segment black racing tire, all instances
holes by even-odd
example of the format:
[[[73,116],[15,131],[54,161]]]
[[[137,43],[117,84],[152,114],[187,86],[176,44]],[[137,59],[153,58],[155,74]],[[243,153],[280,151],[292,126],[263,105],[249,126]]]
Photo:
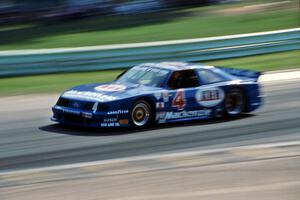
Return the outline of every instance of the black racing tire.
[[[225,100],[224,105],[225,103],[225,112],[227,116],[231,117],[235,117],[239,116],[244,112],[246,104],[246,98],[244,93],[242,89],[238,88],[231,88],[233,89],[229,89],[229,90],[226,94]]]
[[[139,100],[135,102],[130,112],[130,121],[132,126],[138,128],[143,128],[148,126],[152,123],[153,119],[153,112],[150,105],[147,101],[143,100]]]

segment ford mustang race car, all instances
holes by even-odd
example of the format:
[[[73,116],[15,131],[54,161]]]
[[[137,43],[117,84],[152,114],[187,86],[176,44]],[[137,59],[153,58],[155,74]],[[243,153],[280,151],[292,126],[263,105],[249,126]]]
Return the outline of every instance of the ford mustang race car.
[[[243,113],[251,112],[258,108],[262,103],[262,98],[258,81],[261,72],[221,67],[208,66],[190,63],[164,62],[160,63],[149,63],[138,65],[124,72],[113,82],[101,84],[91,84],[78,86],[66,91],[62,94],[53,108],[53,115],[52,120],[63,124],[97,127],[143,127],[148,126],[154,123],[164,123],[195,120],[226,116],[237,116]]]

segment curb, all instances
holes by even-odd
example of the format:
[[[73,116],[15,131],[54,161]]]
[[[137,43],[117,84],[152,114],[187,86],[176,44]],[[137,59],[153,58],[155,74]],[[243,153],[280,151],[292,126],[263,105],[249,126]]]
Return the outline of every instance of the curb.
[[[293,72],[300,72],[300,68],[293,68],[293,69],[280,70],[268,71],[263,72],[262,71],[263,75],[270,74],[282,73]],[[300,67],[300,63],[299,66]]]

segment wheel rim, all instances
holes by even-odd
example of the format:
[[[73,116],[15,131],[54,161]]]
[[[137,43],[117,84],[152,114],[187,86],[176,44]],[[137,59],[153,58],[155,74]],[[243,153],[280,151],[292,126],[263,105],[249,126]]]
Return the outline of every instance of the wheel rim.
[[[236,115],[240,114],[243,110],[244,104],[243,96],[241,92],[239,91],[231,91],[227,96],[225,104],[226,108],[228,114],[232,115]]]
[[[132,119],[133,123],[137,126],[143,126],[147,124],[149,120],[150,116],[150,111],[149,107],[145,104],[144,103],[140,103],[136,105],[135,106],[132,111]]]

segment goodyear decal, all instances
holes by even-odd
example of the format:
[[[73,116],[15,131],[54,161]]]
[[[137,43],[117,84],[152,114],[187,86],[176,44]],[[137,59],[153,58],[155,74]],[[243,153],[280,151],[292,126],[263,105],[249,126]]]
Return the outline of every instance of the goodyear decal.
[[[115,111],[110,111],[106,113],[109,115],[113,115],[124,114],[128,114],[129,112],[129,110],[117,110]]]

